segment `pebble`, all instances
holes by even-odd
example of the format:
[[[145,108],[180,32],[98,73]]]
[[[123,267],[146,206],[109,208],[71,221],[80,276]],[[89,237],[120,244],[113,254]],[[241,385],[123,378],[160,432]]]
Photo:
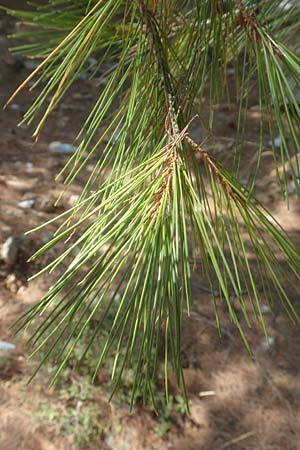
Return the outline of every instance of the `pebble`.
[[[22,284],[20,280],[19,281],[14,273],[10,273],[6,278],[4,282],[4,286],[11,292],[13,293],[17,293]]]
[[[80,197],[78,194],[74,194],[72,195],[71,195],[68,201],[68,203],[70,207],[74,207],[78,202]]]
[[[87,164],[86,166],[86,170],[89,172],[93,172],[93,171],[95,167],[93,164]]]
[[[288,183],[287,188],[287,193],[289,194],[293,194],[299,191],[300,183],[300,179],[298,178],[296,178],[296,183],[294,179],[293,179]]]
[[[276,148],[280,148],[281,144],[281,140],[280,136],[278,136],[274,138],[274,145]],[[268,143],[268,145],[272,147],[273,145],[273,144],[272,140],[269,140]]]
[[[58,141],[54,141],[49,144],[49,151],[53,153],[66,154],[72,154],[76,152],[77,148],[77,147],[67,143],[63,143]]]
[[[31,173],[33,172],[33,168],[34,166],[32,162],[26,162],[25,167],[25,169],[27,173]]]
[[[35,199],[27,199],[29,200],[24,200],[18,203],[18,206],[23,209],[30,209],[34,206],[35,202]]]
[[[261,348],[262,352],[266,353],[267,352],[273,348],[275,343],[275,338],[271,336],[269,336],[268,339],[264,339],[261,344]]]
[[[269,306],[265,304],[262,304],[261,306],[261,310],[262,314],[267,315],[267,314],[271,314],[272,312]]]
[[[0,340],[0,351],[3,352],[11,352],[15,350],[16,348],[15,344],[13,344],[9,342]]]
[[[0,254],[0,259],[6,263],[7,265],[11,266],[16,262],[19,246],[19,241],[17,237],[15,236],[9,236],[1,247]]]
[[[9,105],[9,107],[11,110],[18,111],[20,110],[20,105],[16,104],[17,103],[13,103]]]

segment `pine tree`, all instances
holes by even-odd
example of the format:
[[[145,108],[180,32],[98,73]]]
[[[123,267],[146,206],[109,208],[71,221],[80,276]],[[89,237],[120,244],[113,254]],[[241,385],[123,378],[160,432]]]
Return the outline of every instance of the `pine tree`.
[[[91,57],[96,61],[91,77],[97,77],[97,69],[106,63],[105,85],[99,83],[99,95],[78,132],[76,153],[72,155],[62,173],[67,189],[90,159],[97,156],[97,162],[75,206],[32,231],[36,231],[52,223],[58,222],[56,235],[32,257],[37,258],[59,243],[66,242],[63,252],[40,273],[50,271],[62,264],[68,267],[41,301],[27,312],[18,322],[18,330],[34,321],[35,327],[31,340],[36,353],[42,351],[40,366],[50,357],[57,365],[54,383],[79,342],[86,339],[82,359],[96,341],[99,345],[94,370],[95,376],[108,355],[113,355],[113,393],[120,381],[125,368],[135,366],[135,375],[132,398],[140,391],[151,398],[159,360],[163,355],[166,395],[168,399],[168,370],[172,366],[179,386],[185,392],[181,356],[182,322],[191,307],[191,279],[193,275],[193,261],[197,260],[210,286],[217,323],[221,333],[219,309],[224,304],[249,351],[246,329],[250,325],[249,311],[254,311],[259,326],[267,336],[261,305],[262,298],[281,302],[294,323],[299,319],[285,289],[285,283],[299,279],[300,255],[275,219],[255,198],[254,191],[261,165],[267,122],[271,139],[275,165],[284,196],[288,199],[288,172],[300,196],[298,155],[300,134],[300,109],[297,98],[300,86],[300,64],[297,34],[300,23],[300,8],[298,2],[275,0],[50,0],[31,12],[12,11],[8,13],[23,19],[27,29],[16,37],[25,43],[14,48],[15,52],[41,60],[40,64],[17,90],[9,101],[33,80],[42,89],[22,121],[36,124],[34,136],[38,136],[48,117],[86,66]],[[203,143],[193,137],[192,128],[198,125],[208,136],[214,133],[214,104],[230,97],[240,108],[230,170],[225,168],[223,161],[215,158]],[[260,119],[256,169],[245,187],[239,180],[247,112],[253,92],[257,94]],[[231,292],[239,302],[243,317],[238,317],[232,305]],[[210,104],[209,118],[202,114],[204,101]],[[234,72],[234,84],[228,82],[228,67]],[[255,255],[256,270],[250,261],[249,254]],[[280,149],[276,149],[275,138],[279,134]],[[37,324],[35,320],[42,312],[44,317]]]

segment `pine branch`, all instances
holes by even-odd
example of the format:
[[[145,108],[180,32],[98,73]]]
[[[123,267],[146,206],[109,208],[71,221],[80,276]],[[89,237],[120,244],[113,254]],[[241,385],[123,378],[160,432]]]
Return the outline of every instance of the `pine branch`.
[[[23,16],[33,30],[28,34],[32,39],[39,25],[45,42],[18,48],[44,57],[41,64],[24,82],[9,101],[34,78],[43,89],[23,119],[28,122],[37,121],[35,136],[39,133],[47,118],[63,98],[91,55],[100,63],[113,60],[112,68],[105,74],[107,81],[77,136],[78,148],[60,175],[64,174],[66,189],[93,155],[97,155],[97,162],[76,206],[31,231],[36,232],[44,226],[58,224],[54,238],[33,255],[33,261],[55,246],[64,243],[62,252],[36,276],[64,265],[65,270],[48,293],[17,322],[18,331],[33,323],[34,329],[30,342],[35,349],[33,355],[41,352],[39,368],[50,358],[57,364],[54,383],[81,341],[86,342],[81,359],[100,341],[93,372],[95,377],[110,354],[114,360],[112,375],[114,393],[126,369],[136,364],[131,403],[140,395],[153,401],[153,388],[161,358],[163,358],[166,395],[168,400],[168,374],[171,362],[179,386],[186,398],[181,356],[182,323],[185,311],[190,313],[192,300],[190,259],[196,255],[211,288],[217,326],[221,335],[219,308],[223,303],[250,353],[246,328],[252,326],[250,318],[254,314],[257,323],[267,336],[261,305],[262,295],[271,302],[274,296],[282,303],[292,321],[298,322],[297,313],[285,290],[285,283],[299,281],[300,256],[275,219],[253,198],[252,191],[259,173],[262,158],[264,122],[268,115],[275,167],[283,166],[283,192],[287,182],[286,167],[288,163],[297,187],[299,174],[298,162],[300,110],[292,85],[300,90],[300,62],[298,54],[286,45],[300,19],[300,8],[292,8],[283,19],[277,16],[282,7],[280,0],[215,2],[207,1],[181,2],[160,2],[105,0],[92,2],[55,0],[57,8],[53,13],[53,2]],[[191,136],[190,126],[197,112],[203,116],[204,101],[210,105],[210,117],[201,121],[213,133],[213,104],[230,93],[226,72],[229,64],[233,64],[235,80],[234,94],[239,108],[237,142],[232,170],[228,170]],[[260,116],[260,138],[256,170],[248,190],[239,183],[238,176],[250,93],[253,85],[257,85]],[[231,300],[232,291],[239,303],[243,318],[238,317]],[[280,161],[273,140],[278,131],[280,135]],[[94,138],[103,124],[105,128],[101,138]],[[281,261],[285,261],[288,270],[282,270]],[[47,30],[52,38],[47,47]],[[255,264],[250,263],[250,254],[255,257]]]

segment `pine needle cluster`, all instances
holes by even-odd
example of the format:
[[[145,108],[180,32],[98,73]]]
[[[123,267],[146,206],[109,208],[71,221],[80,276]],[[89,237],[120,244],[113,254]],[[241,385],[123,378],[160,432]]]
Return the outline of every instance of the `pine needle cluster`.
[[[82,356],[98,341],[99,354],[93,370],[96,375],[109,354],[114,356],[112,375],[115,390],[121,380],[123,371],[135,362],[135,378],[132,397],[141,389],[145,398],[153,398],[153,387],[160,360],[164,358],[166,398],[168,398],[168,372],[171,365],[179,386],[185,393],[181,354],[183,316],[191,309],[192,259],[197,258],[211,288],[212,302],[218,326],[221,332],[219,310],[223,303],[249,351],[246,329],[251,326],[250,311],[267,336],[262,309],[262,299],[281,301],[292,320],[297,321],[298,317],[284,287],[288,279],[299,279],[300,256],[276,221],[265,208],[256,201],[253,192],[261,165],[267,121],[274,154],[274,164],[285,196],[288,191],[289,173],[300,196],[299,171],[300,108],[297,97],[300,87],[299,31],[300,7],[298,2],[275,0],[51,0],[29,12],[8,11],[24,21],[26,29],[16,37],[25,43],[14,48],[15,52],[41,60],[40,64],[16,91],[9,101],[31,82],[31,91],[39,86],[39,93],[22,121],[36,124],[34,135],[38,135],[46,120],[84,69],[91,57],[97,62],[90,78],[96,78],[105,63],[108,68],[99,81],[99,93],[77,136],[77,151],[70,158],[62,173],[67,188],[76,178],[84,166],[96,156],[97,161],[76,205],[67,211],[32,231],[55,222],[60,223],[52,240],[36,252],[34,260],[57,244],[65,242],[64,251],[41,272],[52,271],[63,263],[67,268],[41,301],[27,312],[17,325],[21,329],[43,313],[43,319],[30,337],[36,353],[42,351],[41,364],[52,357],[57,365],[54,382],[79,342],[88,332],[89,338]],[[232,168],[226,170],[221,161],[214,158],[203,142],[197,142],[191,132],[191,125],[198,123],[209,136],[214,130],[214,104],[232,95],[239,109]],[[256,170],[245,187],[239,180],[243,143],[249,99],[257,92],[260,118]],[[232,304],[232,291],[240,306],[243,317],[238,317]],[[201,114],[204,101],[209,103],[211,114],[205,119]],[[229,66],[234,73],[234,84],[229,85],[227,74]],[[101,332],[108,319],[109,330],[104,339]],[[254,271],[249,255],[255,255],[256,267]],[[280,138],[280,150],[274,145],[277,134]],[[90,335],[90,326],[96,317],[96,325]]]

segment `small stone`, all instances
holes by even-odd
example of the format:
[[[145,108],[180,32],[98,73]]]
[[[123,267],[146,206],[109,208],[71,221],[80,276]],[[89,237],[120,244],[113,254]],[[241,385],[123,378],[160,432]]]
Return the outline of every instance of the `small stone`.
[[[93,172],[93,171],[95,167],[95,166],[91,164],[87,164],[89,165],[86,165],[86,170],[89,172]]]
[[[299,189],[300,185],[300,179],[298,178],[294,179],[293,179],[288,183],[287,188],[287,192],[288,194],[292,194],[296,193]]]
[[[267,314],[271,314],[272,312],[272,311],[268,305],[264,304],[261,305],[261,310],[262,314],[267,315]]]
[[[280,136],[278,136],[274,138],[274,144],[275,148],[280,148],[281,144],[281,140]],[[268,145],[270,145],[272,148],[273,144],[273,141],[271,140],[269,140]]]
[[[8,353],[14,351],[16,348],[15,344],[13,344],[9,342],[0,340],[0,352],[4,352]]]
[[[264,339],[261,344],[261,351],[265,353],[269,351],[274,347],[275,343],[275,337],[271,336],[269,336],[268,339]]]
[[[19,353],[15,344],[5,341],[0,341],[0,379],[5,380],[11,379],[14,375],[22,373],[22,364],[24,359]]]
[[[20,105],[16,104],[17,103],[13,103],[9,105],[9,108],[14,111],[19,111],[20,109]]]
[[[15,236],[9,236],[4,243],[1,248],[0,255],[0,259],[6,263],[7,265],[11,266],[16,262],[19,246],[19,239]]]
[[[26,172],[29,173],[29,174],[33,172],[33,163],[31,162],[26,162],[25,167]]]
[[[75,194],[71,195],[68,201],[69,206],[73,207],[77,204],[80,197],[78,194]]]
[[[29,200],[24,200],[18,203],[18,206],[23,209],[30,209],[34,206],[35,202],[35,199],[27,199]]]
[[[67,143],[63,143],[58,141],[54,141],[49,144],[49,151],[53,153],[66,154],[72,154],[76,152],[77,148],[77,147]]]
[[[21,285],[20,279],[19,281],[14,273],[10,273],[6,278],[4,282],[5,287],[11,292],[13,293],[17,293]]]

